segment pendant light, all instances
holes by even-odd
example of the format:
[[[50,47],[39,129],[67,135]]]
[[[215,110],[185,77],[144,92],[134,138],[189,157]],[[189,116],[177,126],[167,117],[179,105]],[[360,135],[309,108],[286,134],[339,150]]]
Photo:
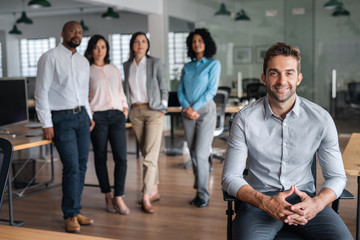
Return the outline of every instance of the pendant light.
[[[23,24],[31,24],[34,22],[29,18],[28,18],[25,11],[22,11],[21,17],[16,21],[16,23]]]
[[[340,7],[336,8],[334,12],[333,11],[332,16],[336,17],[339,16],[349,16],[350,14],[350,12],[344,8],[343,7]]]
[[[25,4],[24,0],[23,1],[23,10],[21,16],[16,22],[16,23],[23,24],[31,24],[34,22],[29,18],[27,16],[25,10]]]
[[[236,13],[235,17],[235,21],[250,21],[250,17],[248,17],[243,7],[243,1],[241,1],[242,9],[238,12]]]
[[[80,8],[81,15],[81,19],[80,23],[81,27],[82,25],[83,31],[88,31],[89,29],[85,24],[83,18],[83,8]]]
[[[247,15],[244,9],[241,9],[240,11],[236,13],[235,20],[236,21],[250,21],[250,19]]]
[[[342,7],[343,4],[337,0],[329,0],[329,2],[325,3],[323,6],[323,8],[327,10],[331,10],[339,7]]]
[[[17,28],[16,23],[12,26],[14,27],[9,31],[9,34],[12,34],[19,35],[23,33]],[[14,17],[15,20],[16,13],[13,13]]]
[[[12,30],[9,31],[9,34],[14,34],[19,35],[23,33],[19,30],[18,29],[16,24],[14,24]]]
[[[115,19],[119,18],[119,14],[115,12],[114,11],[112,7],[108,7],[107,12],[103,14],[102,13],[102,18],[109,19],[107,20]]]
[[[231,12],[227,10],[226,5],[223,3],[221,3],[220,8],[214,15],[216,16],[217,15],[223,15],[230,16],[231,14]]]
[[[28,7],[29,6],[33,8],[36,8],[51,7],[50,1],[49,3],[47,0],[32,0],[28,3]]]

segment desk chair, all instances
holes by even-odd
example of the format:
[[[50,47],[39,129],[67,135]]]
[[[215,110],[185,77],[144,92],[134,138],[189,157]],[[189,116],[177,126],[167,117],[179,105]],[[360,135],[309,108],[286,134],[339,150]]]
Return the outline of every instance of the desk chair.
[[[261,80],[258,78],[245,78],[243,79],[242,80],[242,84],[243,92],[247,92],[247,88],[249,84],[256,83],[261,83]]]
[[[8,179],[11,163],[13,148],[12,144],[6,139],[0,138],[0,211],[1,213],[2,202],[5,191],[6,186]]]
[[[223,200],[227,202],[227,208],[226,212],[227,218],[227,240],[232,240],[232,227],[233,215],[237,213],[241,203],[241,201],[234,197],[230,195],[222,189],[223,196]],[[276,236],[274,240],[286,240],[290,239],[295,240],[305,240],[303,237],[287,228],[285,224],[284,226],[279,232]],[[339,213],[339,205],[340,199],[354,199],[354,196],[348,191],[344,188],[343,192],[338,199],[335,200],[332,204],[332,209],[337,213]],[[314,178],[314,184],[316,188],[317,181],[316,176],[317,170],[317,154],[315,153],[312,164],[311,168],[312,174]],[[243,173],[245,177],[248,173],[248,169],[245,169]],[[230,129],[233,119],[229,119],[229,123]]]
[[[353,110],[357,112],[360,110],[360,82],[351,82],[349,83],[348,84],[348,91],[350,107],[350,110]]]
[[[251,100],[249,99],[253,98],[258,99],[266,95],[267,91],[266,86],[264,84],[260,83],[252,83],[248,85],[247,88],[246,93],[247,91],[247,99]]]

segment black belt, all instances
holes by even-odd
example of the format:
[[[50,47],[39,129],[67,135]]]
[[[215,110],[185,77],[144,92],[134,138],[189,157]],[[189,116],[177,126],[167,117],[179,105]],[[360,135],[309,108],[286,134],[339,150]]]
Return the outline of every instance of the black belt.
[[[83,110],[85,110],[85,106],[79,106],[73,109],[58,110],[54,110],[50,112],[53,114],[75,114],[79,113]]]

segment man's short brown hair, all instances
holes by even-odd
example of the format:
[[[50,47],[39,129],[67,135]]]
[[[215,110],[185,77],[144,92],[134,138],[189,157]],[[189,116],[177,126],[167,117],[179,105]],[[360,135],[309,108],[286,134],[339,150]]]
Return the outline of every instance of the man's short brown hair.
[[[297,70],[299,75],[301,68],[301,61],[300,50],[297,48],[293,46],[281,42],[277,42],[277,43],[270,47],[267,51],[264,58],[263,69],[263,74],[266,75],[266,71],[268,66],[268,63],[272,57],[279,56],[289,56],[294,57],[297,61]]]

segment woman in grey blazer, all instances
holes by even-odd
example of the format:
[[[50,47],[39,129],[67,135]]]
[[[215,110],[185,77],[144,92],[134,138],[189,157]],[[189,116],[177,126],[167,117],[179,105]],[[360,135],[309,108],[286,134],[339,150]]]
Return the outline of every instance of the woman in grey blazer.
[[[164,114],[167,110],[168,92],[167,80],[165,76],[165,68],[160,59],[149,56],[148,52],[150,45],[149,40],[143,32],[137,32],[132,35],[130,42],[130,56],[128,61],[124,63],[125,80],[124,87],[130,111],[129,116],[137,140],[143,157],[143,184],[141,206],[142,210],[146,213],[155,213],[151,203],[160,199],[158,188],[159,181],[158,176],[158,160],[162,137]]]

